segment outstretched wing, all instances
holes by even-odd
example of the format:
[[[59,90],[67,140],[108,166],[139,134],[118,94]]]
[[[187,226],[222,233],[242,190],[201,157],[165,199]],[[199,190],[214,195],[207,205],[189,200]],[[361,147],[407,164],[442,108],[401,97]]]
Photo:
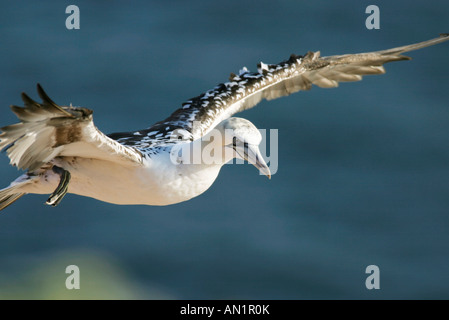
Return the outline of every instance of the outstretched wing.
[[[116,162],[126,165],[139,165],[142,161],[142,154],[133,147],[127,147],[108,137],[96,128],[93,122],[92,111],[87,108],[60,106],[52,101],[38,83],[37,88],[39,95],[44,102],[38,103],[22,92],[22,97],[25,107],[11,106],[12,110],[22,122],[1,128],[0,141],[0,151],[5,148],[12,164],[21,169],[27,169],[31,171],[37,169],[54,158],[60,156],[72,156],[99,159]]]
[[[184,131],[184,138],[196,139],[204,135],[222,121],[236,113],[253,107],[263,99],[269,100],[288,95],[301,90],[308,90],[314,85],[324,88],[338,87],[339,82],[358,81],[365,75],[384,74],[385,70],[383,64],[388,62],[411,59],[400,54],[405,52],[419,49],[449,40],[449,34],[441,34],[439,38],[401,47],[376,52],[320,57],[320,52],[310,52],[303,56],[292,55],[288,60],[275,64],[258,63],[258,72],[252,73],[245,68],[240,71],[239,75],[231,74],[228,82],[223,83],[199,96],[193,98],[186,102],[166,119],[155,124],[149,128],[132,134],[117,135],[113,136],[126,145],[142,145],[151,146],[155,143],[172,140],[175,132]]]

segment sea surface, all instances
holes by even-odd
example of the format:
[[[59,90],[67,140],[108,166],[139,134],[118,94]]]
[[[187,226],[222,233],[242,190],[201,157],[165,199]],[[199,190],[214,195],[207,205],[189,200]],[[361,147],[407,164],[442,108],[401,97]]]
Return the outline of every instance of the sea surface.
[[[408,54],[414,59],[388,64],[386,75],[365,77],[361,82],[341,84],[337,89],[317,89],[266,102],[238,115],[248,119],[261,129],[278,129],[278,170],[269,181],[251,165],[225,165],[213,186],[202,195],[187,202],[164,207],[114,205],[70,194],[55,209],[45,205],[46,195],[27,195],[0,214],[0,299],[449,299],[449,42]],[[23,105],[19,94],[24,91],[37,100],[36,83],[40,83],[55,102],[93,108],[95,124],[105,133],[143,129],[167,116],[184,102],[227,80],[231,72],[237,73],[244,66],[254,71],[258,62],[278,63],[291,55],[321,50],[322,56],[380,50],[429,39],[449,30],[449,1],[264,1],[75,1],[71,3],[60,1],[3,1],[0,12],[0,127],[17,121],[8,105]],[[21,173],[11,166],[5,153],[0,154],[0,187],[6,186]],[[380,12],[380,29],[366,29],[366,6],[376,3]],[[76,4],[80,11],[80,29],[66,29],[66,6]],[[66,290],[68,265],[79,266],[81,290]],[[380,289],[366,289],[367,266],[379,267]]]

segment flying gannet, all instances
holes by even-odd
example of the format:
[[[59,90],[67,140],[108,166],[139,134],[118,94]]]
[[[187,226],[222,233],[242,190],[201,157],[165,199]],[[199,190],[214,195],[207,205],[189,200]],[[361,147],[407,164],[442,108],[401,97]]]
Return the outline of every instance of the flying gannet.
[[[231,74],[228,82],[223,83],[201,95],[187,101],[167,118],[145,129],[133,132],[105,134],[95,127],[91,110],[82,107],[60,106],[51,100],[38,83],[37,90],[42,102],[38,103],[22,92],[24,107],[10,106],[21,122],[1,128],[0,149],[6,151],[12,165],[26,172],[5,188],[0,190],[0,211],[24,195],[30,193],[50,195],[46,203],[53,206],[57,205],[68,192],[116,204],[168,205],[188,200],[205,192],[213,183],[223,165],[235,158],[246,160],[258,168],[262,174],[270,177],[270,170],[259,150],[261,135],[256,127],[246,119],[231,117],[236,113],[253,107],[263,99],[270,100],[303,90],[309,90],[314,85],[324,88],[338,87],[339,82],[359,81],[365,75],[384,74],[384,63],[411,59],[401,53],[419,49],[449,40],[449,34],[442,34],[437,38],[410,45],[374,52],[321,57],[319,52],[309,52],[303,56],[293,55],[288,59],[277,64],[258,63],[258,71],[253,73],[244,68],[237,74]],[[211,146],[217,151],[212,160],[206,161],[201,157],[196,162],[192,160],[195,156]]]

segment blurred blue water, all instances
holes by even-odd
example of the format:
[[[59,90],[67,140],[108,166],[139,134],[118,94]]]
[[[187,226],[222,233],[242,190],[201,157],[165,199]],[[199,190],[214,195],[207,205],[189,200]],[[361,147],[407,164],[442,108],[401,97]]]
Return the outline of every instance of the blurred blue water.
[[[29,278],[37,266],[48,266],[39,275],[55,271],[55,263],[79,264],[81,271],[89,259],[82,259],[81,251],[104,257],[104,263],[121,269],[122,282],[137,284],[142,298],[167,297],[178,299],[349,299],[449,298],[449,110],[448,43],[409,54],[414,60],[387,65],[387,75],[364,78],[363,82],[344,84],[333,90],[316,89],[262,104],[241,114],[262,129],[279,128],[279,169],[270,182],[250,166],[225,166],[216,182],[206,193],[191,201],[167,207],[117,206],[73,195],[68,195],[57,209],[43,206],[46,197],[29,195],[0,214],[0,298],[13,291],[20,297],[30,297],[37,284]],[[65,29],[65,7],[71,3],[43,1],[4,2],[0,11],[0,97],[2,108],[0,127],[17,121],[7,105],[21,104],[20,92],[25,91],[36,98],[35,85],[39,81],[56,103],[81,105],[95,110],[95,124],[106,133],[144,128],[168,115],[184,101],[213,87],[244,66],[253,69],[260,60],[269,63],[280,62],[292,53],[303,54],[310,50],[321,50],[322,55],[378,50],[424,40],[449,31],[449,1],[376,1],[381,13],[381,30],[365,29],[367,1],[247,1],[135,1],[131,4],[115,1],[75,1],[81,12],[81,30]],[[381,290],[370,291],[365,288],[365,267],[371,264],[379,265],[381,272]],[[1,186],[5,186],[18,175],[4,154],[0,159]],[[119,280],[105,277],[103,283]]]

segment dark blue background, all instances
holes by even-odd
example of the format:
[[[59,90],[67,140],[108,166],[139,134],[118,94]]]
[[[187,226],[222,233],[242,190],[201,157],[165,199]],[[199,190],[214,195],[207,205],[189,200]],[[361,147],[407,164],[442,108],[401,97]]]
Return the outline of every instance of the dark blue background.
[[[190,201],[166,207],[117,206],[69,194],[56,209],[44,205],[46,196],[28,195],[0,214],[0,298],[69,298],[270,299],[412,299],[449,298],[449,64],[449,42],[409,54],[414,60],[389,64],[386,75],[370,77],[329,90],[316,88],[285,98],[261,103],[258,107],[240,114],[262,129],[279,129],[279,169],[270,182],[249,165],[225,166],[214,185],[206,193]],[[195,1],[57,1],[25,1],[3,2],[0,11],[0,127],[17,121],[7,105],[19,104],[22,90],[37,98],[35,86],[38,81],[56,103],[79,105],[94,109],[95,124],[106,133],[144,128],[170,114],[186,100],[208,90],[244,66],[254,71],[258,62],[273,63],[289,58],[289,54],[320,50],[325,55],[372,51],[422,41],[449,31],[449,1]],[[65,288],[65,266],[77,264],[81,271],[81,290],[71,292]],[[65,7],[76,3],[81,10],[81,30],[65,29]],[[365,8],[372,3],[380,6],[380,30],[365,29]],[[380,290],[365,289],[365,267],[378,264],[381,273]],[[0,159],[0,171],[2,188],[18,175],[4,153]]]

